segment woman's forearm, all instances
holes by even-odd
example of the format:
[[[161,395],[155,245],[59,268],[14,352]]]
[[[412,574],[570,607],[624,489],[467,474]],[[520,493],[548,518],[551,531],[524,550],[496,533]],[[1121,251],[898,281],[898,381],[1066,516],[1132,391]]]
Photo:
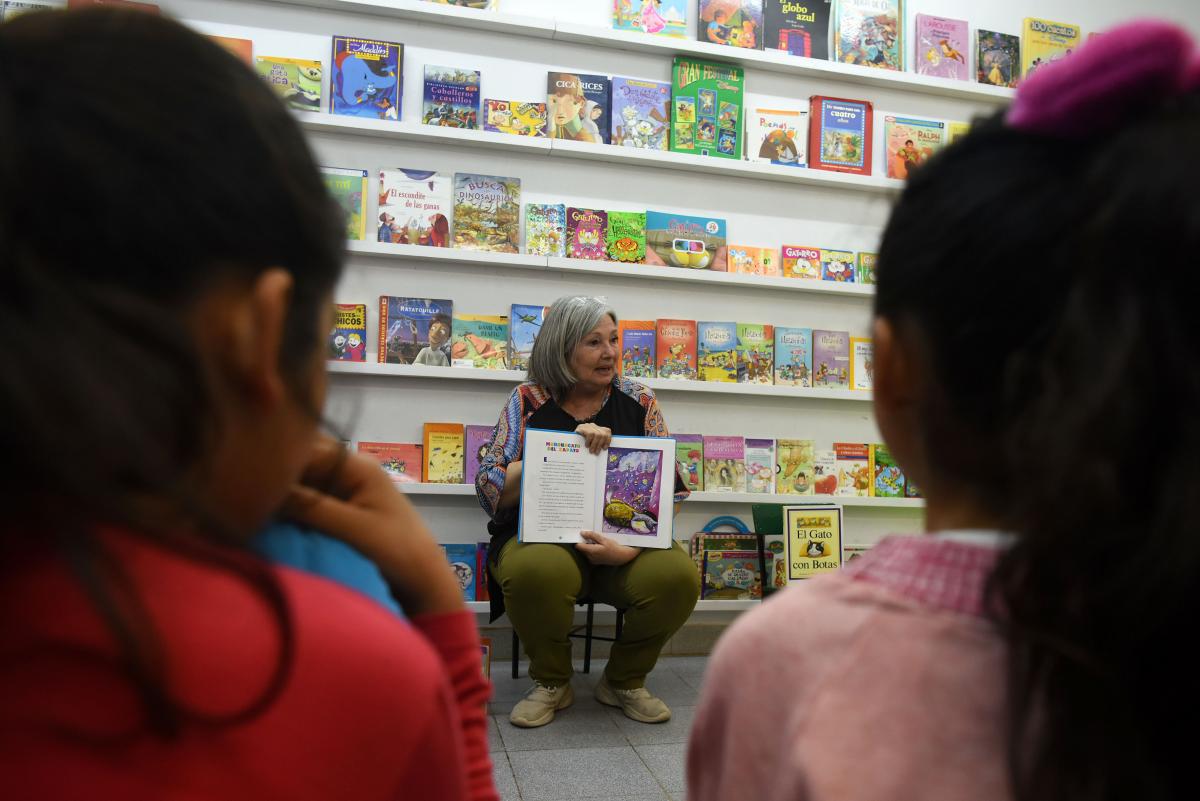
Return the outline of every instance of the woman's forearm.
[[[522,468],[522,462],[518,460],[508,463],[505,474],[505,483],[497,505],[498,510],[505,510],[514,508],[519,504]]]

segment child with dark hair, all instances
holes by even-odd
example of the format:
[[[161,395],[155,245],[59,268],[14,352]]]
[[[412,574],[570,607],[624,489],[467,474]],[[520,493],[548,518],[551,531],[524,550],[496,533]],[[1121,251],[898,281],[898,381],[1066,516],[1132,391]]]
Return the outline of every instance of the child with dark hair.
[[[12,342],[41,331],[44,345],[0,353],[0,594],[0,768],[6,797],[26,799],[221,799],[225,801],[418,798],[496,799],[487,748],[478,634],[440,549],[410,505],[376,466],[318,435],[326,383],[323,339],[331,324],[332,291],[341,273],[344,224],[294,120],[262,80],[213,41],[155,14],[98,8],[24,15],[0,27],[0,332]],[[280,519],[335,536],[374,561],[412,625],[363,594],[262,560],[248,546],[269,521]],[[91,210],[88,227],[61,227],[58,186],[69,185]],[[85,86],[66,115],[52,86]]]
[[[715,650],[696,717],[688,760],[688,798],[974,801],[1159,801],[1195,797],[1193,738],[1181,732],[1200,712],[1193,664],[1179,653],[1200,608],[1200,496],[1193,492],[1200,446],[1200,319],[1186,278],[1163,278],[1161,264],[1189,265],[1200,251],[1200,163],[1184,144],[1200,141],[1200,52],[1186,33],[1169,25],[1143,21],[1108,32],[1062,62],[1045,66],[1023,84],[1012,107],[984,121],[915,171],[891,216],[880,250],[874,325],[875,410],[880,429],[904,472],[925,490],[927,536],[888,538],[840,572],[789,588],[734,624]],[[1055,264],[1053,274],[1028,267]]]

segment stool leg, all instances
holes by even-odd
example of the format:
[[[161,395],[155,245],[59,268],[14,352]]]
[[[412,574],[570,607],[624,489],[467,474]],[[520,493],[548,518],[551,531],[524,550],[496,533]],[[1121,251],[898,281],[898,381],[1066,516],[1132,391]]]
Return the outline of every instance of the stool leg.
[[[587,675],[590,671],[590,665],[592,645],[594,608],[594,604],[590,603],[587,606],[587,611],[585,635],[585,645],[584,672]]]
[[[512,632],[512,647],[511,670],[511,675],[513,679],[517,679],[519,672],[519,649],[520,645],[518,636],[514,628]]]

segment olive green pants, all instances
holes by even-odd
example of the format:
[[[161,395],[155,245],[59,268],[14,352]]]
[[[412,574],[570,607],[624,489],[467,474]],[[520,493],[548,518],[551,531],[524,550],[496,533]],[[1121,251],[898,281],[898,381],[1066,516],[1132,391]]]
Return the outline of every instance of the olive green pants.
[[[529,677],[547,686],[562,686],[572,676],[571,643],[568,634],[573,624],[576,600],[585,596],[626,611],[621,636],[613,645],[605,674],[610,685],[618,690],[642,687],[667,640],[684,624],[694,608],[699,596],[699,578],[694,562],[677,542],[669,549],[644,549],[633,561],[618,567],[593,565],[572,546],[541,543],[521,543],[514,538],[502,546],[494,573],[503,593],[507,614],[530,659]]]

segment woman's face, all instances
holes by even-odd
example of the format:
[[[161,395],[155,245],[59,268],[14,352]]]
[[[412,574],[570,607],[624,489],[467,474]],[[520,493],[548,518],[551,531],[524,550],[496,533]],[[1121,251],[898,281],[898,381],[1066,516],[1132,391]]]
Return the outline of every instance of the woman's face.
[[[572,372],[577,378],[577,386],[586,389],[596,389],[605,387],[610,383],[615,375],[618,353],[618,334],[617,327],[610,316],[606,314],[598,325],[583,337],[571,353],[569,363]]]

